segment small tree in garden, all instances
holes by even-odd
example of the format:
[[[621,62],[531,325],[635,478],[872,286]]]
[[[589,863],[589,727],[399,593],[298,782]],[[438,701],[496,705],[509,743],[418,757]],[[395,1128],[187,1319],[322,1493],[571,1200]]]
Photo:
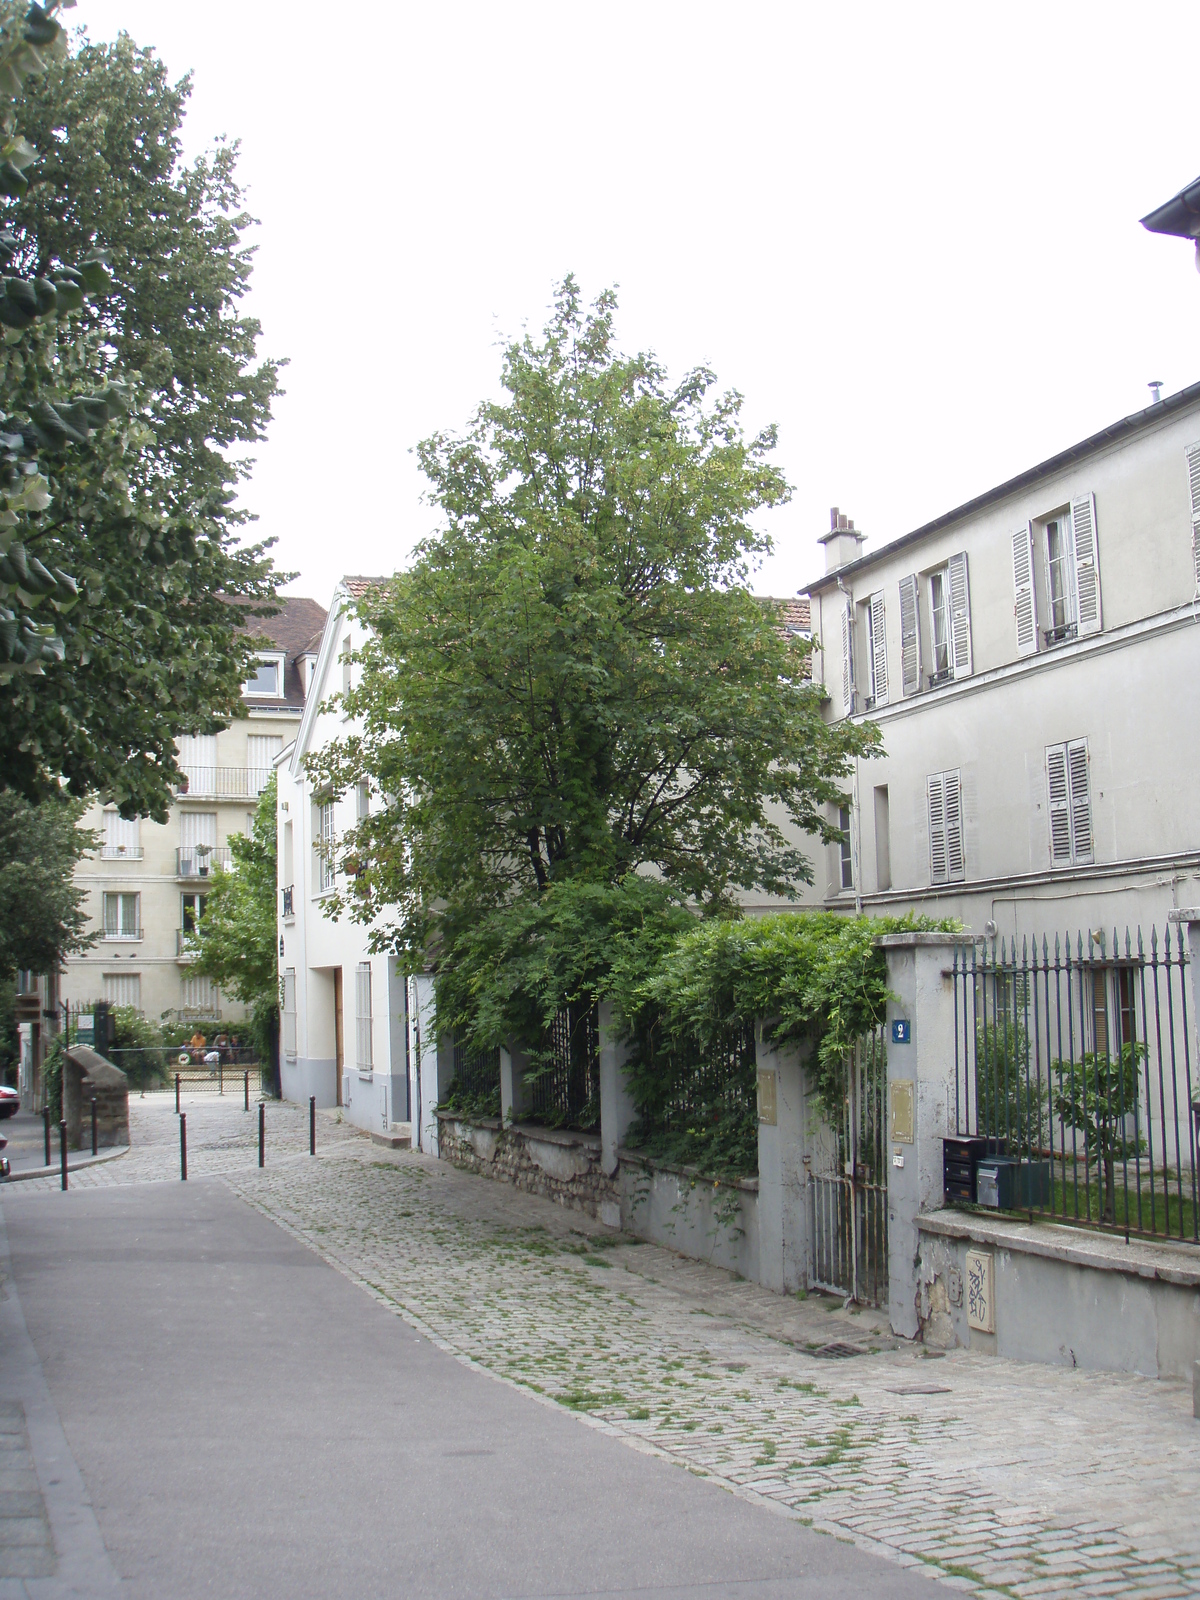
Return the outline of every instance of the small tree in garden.
[[[1052,1065],[1059,1084],[1053,1107],[1065,1126],[1083,1133],[1086,1158],[1102,1175],[1102,1220],[1115,1222],[1115,1166],[1133,1159],[1147,1148],[1139,1127],[1139,1064],[1146,1056],[1145,1044],[1130,1040],[1115,1054],[1085,1051],[1078,1062],[1056,1061]]]

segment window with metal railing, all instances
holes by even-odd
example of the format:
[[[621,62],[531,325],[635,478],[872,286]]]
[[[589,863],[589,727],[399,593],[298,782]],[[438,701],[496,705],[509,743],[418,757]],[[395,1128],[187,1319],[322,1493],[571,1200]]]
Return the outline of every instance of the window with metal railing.
[[[105,940],[139,940],[143,937],[140,921],[140,897],[138,893],[119,892],[103,894],[103,927]]]

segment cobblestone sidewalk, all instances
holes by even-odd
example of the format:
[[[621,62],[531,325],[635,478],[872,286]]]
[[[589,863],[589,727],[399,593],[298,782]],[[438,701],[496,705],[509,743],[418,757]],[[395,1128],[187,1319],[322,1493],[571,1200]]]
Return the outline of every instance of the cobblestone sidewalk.
[[[617,1238],[584,1217],[414,1154],[383,1153],[352,1131],[321,1120],[318,1161],[307,1158],[307,1119],[299,1107],[269,1106],[268,1166],[257,1170],[256,1115],[238,1107],[188,1108],[190,1171],[217,1177],[454,1355],[644,1449],[906,1565],[918,1565],[962,1592],[978,1595],[1171,1598],[1200,1594],[1200,1432],[1184,1385],[1023,1365],[957,1351],[933,1360],[890,1336],[883,1318],[818,1296],[788,1300],[656,1247]],[[134,1106],[132,1154],[72,1179],[81,1187],[178,1177],[175,1118]],[[831,1345],[864,1352],[835,1360]]]

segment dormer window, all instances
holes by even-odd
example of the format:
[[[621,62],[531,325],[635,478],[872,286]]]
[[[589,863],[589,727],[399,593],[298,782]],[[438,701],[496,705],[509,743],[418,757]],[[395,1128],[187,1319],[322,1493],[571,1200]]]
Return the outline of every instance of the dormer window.
[[[259,656],[255,674],[247,680],[243,692],[247,698],[283,698],[283,684],[284,656],[280,654]]]

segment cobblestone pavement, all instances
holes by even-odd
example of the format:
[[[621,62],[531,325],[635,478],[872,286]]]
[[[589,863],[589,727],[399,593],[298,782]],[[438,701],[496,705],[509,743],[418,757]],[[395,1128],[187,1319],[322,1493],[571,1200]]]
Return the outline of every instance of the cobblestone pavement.
[[[890,1335],[882,1318],[819,1296],[786,1299],[656,1247],[617,1237],[579,1215],[415,1154],[382,1152],[349,1130],[321,1120],[318,1161],[306,1157],[307,1119],[299,1108],[271,1105],[267,1169],[257,1170],[256,1115],[224,1107],[188,1108],[191,1172],[221,1176],[236,1192],[457,1357],[643,1449],[906,1565],[919,1565],[961,1592],[980,1595],[1165,1598],[1200,1594],[1200,1433],[1186,1385],[1020,1364],[959,1351],[932,1360]],[[149,1181],[178,1174],[176,1120],[137,1102],[131,1112],[134,1151],[114,1163],[79,1174],[78,1185]],[[818,1353],[832,1344],[865,1352],[841,1359]]]

